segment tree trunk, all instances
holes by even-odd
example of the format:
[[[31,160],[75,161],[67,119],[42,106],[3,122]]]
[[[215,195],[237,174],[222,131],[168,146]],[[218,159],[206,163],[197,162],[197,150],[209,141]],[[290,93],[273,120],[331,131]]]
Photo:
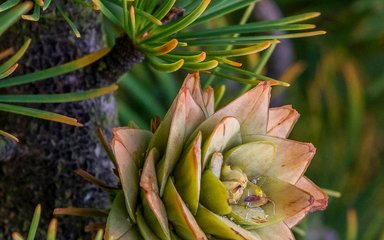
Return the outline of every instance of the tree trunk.
[[[79,128],[53,122],[46,121],[0,112],[0,128],[15,134],[22,142],[18,144],[0,138],[0,239],[9,239],[11,232],[15,230],[27,233],[35,205],[41,203],[43,207],[43,215],[37,239],[42,239],[42,235],[46,230],[53,208],[58,207],[84,207],[105,208],[109,206],[107,195],[75,175],[72,170],[81,168],[110,183],[114,182],[109,161],[97,138],[96,129],[100,126],[110,136],[110,129],[117,124],[114,94],[74,103],[27,105],[77,118],[85,127]],[[100,15],[89,9],[76,4],[61,0],[57,2],[77,25],[82,37],[77,40],[68,25],[55,10],[46,11],[43,18],[38,23],[22,21],[11,28],[0,40],[0,50],[11,46],[18,47],[27,36],[33,40],[27,53],[20,62],[20,67],[14,75],[24,74],[58,65],[78,58],[103,47]],[[134,63],[142,60],[143,56],[134,50],[127,38],[118,40],[115,47],[106,57],[89,67],[52,79],[33,84],[5,89],[5,93],[27,93],[31,94],[72,92],[105,86],[112,83]],[[84,219],[66,217],[59,219],[59,239],[84,239]]]

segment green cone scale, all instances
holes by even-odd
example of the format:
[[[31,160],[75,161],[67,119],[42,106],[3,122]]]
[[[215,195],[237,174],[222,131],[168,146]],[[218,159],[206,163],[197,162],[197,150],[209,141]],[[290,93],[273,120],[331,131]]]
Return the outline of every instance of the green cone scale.
[[[269,104],[271,86],[265,81],[218,111],[214,112],[214,97],[212,88],[201,90],[199,74],[195,73],[187,76],[181,89],[165,117],[153,134],[148,131],[132,128],[118,128],[113,131],[112,147],[116,160],[121,188],[114,200],[106,225],[105,239],[268,239],[294,239],[290,229],[294,226],[310,212],[324,209],[327,204],[327,197],[319,188],[303,175],[315,153],[315,149],[312,144],[286,139],[300,115],[290,105],[270,109]]]

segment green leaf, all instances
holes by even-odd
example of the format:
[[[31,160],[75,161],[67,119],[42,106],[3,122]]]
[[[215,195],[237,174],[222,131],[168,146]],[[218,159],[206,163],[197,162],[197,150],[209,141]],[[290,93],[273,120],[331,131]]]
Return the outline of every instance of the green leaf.
[[[232,117],[224,117],[215,127],[210,134],[208,129],[208,131],[203,132],[203,135],[206,140],[203,144],[202,151],[202,159],[201,157],[202,165],[203,170],[207,164],[209,159],[211,158],[213,153],[218,152],[222,152],[242,143],[240,131],[240,123],[236,118]]]
[[[120,27],[124,28],[124,11],[122,7],[122,2],[119,1],[119,2],[112,0],[114,1],[106,0],[95,0],[96,3],[101,2],[99,3],[103,2],[103,4],[113,15],[118,21],[116,25],[120,26]],[[130,33],[130,31],[125,32],[128,33]],[[112,20],[111,18],[110,20]]]
[[[262,21],[258,23],[259,25],[268,26],[274,26],[290,24],[300,22],[318,17],[321,14],[318,12],[308,12],[310,13],[306,13],[288,17],[277,19],[276,20]]]
[[[17,68],[19,65],[20,64],[15,64],[12,66],[7,70],[1,73],[0,74],[0,80],[7,77],[13,73]]]
[[[168,73],[177,71],[178,70],[184,65],[184,61],[185,60],[181,59],[175,62],[169,63],[165,63],[160,61],[159,58],[148,56],[146,58],[151,66],[155,69],[159,71]]]
[[[73,22],[62,9],[58,4],[55,4],[55,5],[59,12],[70,27],[71,29],[74,33],[77,38],[80,38],[81,36],[81,35],[78,29],[74,23]]]
[[[218,64],[225,65],[229,65],[234,67],[239,68],[242,66],[242,63],[231,60],[225,57],[214,57],[212,58],[216,60],[220,63]],[[212,76],[214,76],[213,74]]]
[[[306,37],[321,35],[323,35],[327,32],[323,31],[309,31],[311,32],[294,33],[275,35],[249,36],[251,37],[239,37],[235,38],[231,37],[226,37],[218,38],[215,36],[208,38],[201,38],[192,40],[188,40],[187,42],[189,46],[200,46],[198,45],[207,46],[216,46],[239,45],[249,45],[257,43],[261,41],[280,39],[286,39]]]
[[[256,75],[253,76],[259,75],[262,71],[266,65],[272,54],[273,53],[278,42],[274,41],[271,45],[261,56],[255,67],[252,72]],[[252,86],[251,84],[248,84],[244,86],[241,92],[241,94],[242,94],[249,90]],[[286,86],[290,86],[289,85],[288,82]],[[283,84],[279,84],[279,85],[284,86]],[[250,74],[251,76],[254,74]]]
[[[19,142],[19,139],[15,136],[7,132],[0,130],[0,135],[1,135],[12,140],[16,142]]]
[[[53,94],[49,94],[27,95],[0,95],[0,102],[13,103],[59,103],[70,102],[81,101],[93,98],[113,92],[117,89],[117,85],[113,84],[112,85],[105,87],[97,89],[80,92],[75,93]]]
[[[168,240],[171,238],[170,235],[170,231],[168,225],[168,221],[166,217],[165,207],[163,205],[160,198],[157,202],[158,202],[161,207],[161,208],[155,207],[157,208],[151,208],[150,205],[155,203],[149,203],[146,198],[143,201],[144,215],[146,222],[149,222],[151,229],[156,235],[158,237],[163,240]],[[156,212],[153,210],[152,209],[156,209]]]
[[[223,84],[219,86],[215,91],[216,95],[215,93],[215,108],[217,108],[221,102],[221,100],[222,100],[226,90],[226,86]]]
[[[216,36],[223,35],[228,35],[244,33],[256,33],[260,32],[283,31],[295,31],[312,29],[316,27],[315,25],[311,24],[298,24],[282,25],[278,25],[268,24],[268,22],[264,25],[259,22],[250,23],[241,25],[234,25],[223,27],[198,31],[184,32],[180,32],[176,34],[177,39],[185,41],[192,38],[200,38]]]
[[[160,185],[160,195],[162,195],[167,179],[176,165],[179,158],[182,152],[184,142],[190,134],[205,117],[204,113],[192,97],[190,91],[186,88],[182,88],[167,114],[154,135],[150,145],[159,149],[161,155],[163,155],[162,159],[157,166],[157,171],[158,181]]]
[[[34,240],[36,235],[37,230],[40,219],[41,213],[41,206],[42,205],[38,204],[35,209],[34,213],[30,227],[27,238],[27,240]]]
[[[228,203],[229,195],[227,190],[223,183],[213,174],[212,170],[206,170],[202,175],[201,184],[200,203],[205,207],[211,211],[217,214],[221,215],[225,215],[229,214],[232,210]]]
[[[153,33],[147,38],[144,41],[144,42],[154,38],[157,39],[165,38],[185,28],[195,21],[205,10],[208,6],[211,0],[202,0],[199,6],[194,9],[191,13],[177,21],[166,25],[161,26],[155,29]]]
[[[146,4],[141,8],[145,11],[149,13],[152,13],[156,7],[157,7],[158,3],[157,1],[147,0],[146,0],[144,4]]]
[[[176,2],[176,0],[166,0],[162,2],[162,3],[153,15],[155,17],[160,20],[162,20],[169,12],[172,8]]]
[[[145,220],[141,211],[141,209],[138,209],[136,213],[136,216],[138,228],[141,235],[144,239],[145,240],[159,240],[159,238],[153,233],[151,229],[145,221]]]
[[[210,80],[210,79],[214,80],[213,79],[212,77],[216,76],[231,80],[236,81],[240,83],[247,84],[254,86],[254,85],[258,84],[264,80],[259,80],[255,78],[245,78],[231,75],[224,72],[220,71],[221,69],[217,68],[219,69],[214,69],[216,70],[212,72],[212,76],[208,79]]]
[[[227,64],[222,64],[220,65],[221,69],[218,71],[214,71],[212,74],[223,77],[240,82],[246,84],[254,85],[258,84],[263,81],[264,81],[268,82],[271,86],[276,85],[287,87],[291,86],[290,85],[290,84],[285,82],[279,81],[251,71],[242,69],[238,67],[234,67]],[[225,73],[225,69],[229,72],[240,74],[241,74],[249,77],[246,78],[233,76]],[[262,57],[261,62],[263,59]]]
[[[119,82],[119,86],[121,86],[121,90],[124,90],[131,97],[138,100],[149,113],[154,116],[158,115],[160,116],[164,116],[165,112],[164,108],[152,94],[146,89],[144,87],[137,78],[133,78],[132,74],[127,74],[122,77]]]
[[[14,105],[12,105],[0,103],[0,111],[4,111],[18,114],[32,117],[39,118],[52,121],[59,122],[75,126],[81,126],[83,125],[76,120],[76,119],[68,117],[58,114],[45,111],[37,109],[30,108]]]
[[[180,7],[181,7],[188,13],[192,11],[199,5],[199,1],[182,0],[178,0],[176,3],[177,6]],[[210,7],[213,3],[213,1],[211,1],[210,5],[207,7]]]
[[[258,223],[259,224],[267,222],[268,216],[265,212],[261,207],[250,207],[239,205],[233,205],[231,214],[227,216],[234,219],[232,220],[245,228],[253,228],[251,229],[258,227]]]
[[[131,33],[130,36],[133,42],[135,43],[137,38],[136,19],[135,12],[135,11],[133,6],[131,6],[129,10],[129,15],[130,19],[129,24],[129,29]]]
[[[171,178],[169,178],[166,185],[163,198],[164,203],[167,210],[168,218],[173,225],[176,234],[184,239],[191,239],[208,240],[204,233],[200,228],[197,223],[194,217],[187,207],[178,193],[175,187]]]
[[[32,9],[33,5],[34,4],[30,1],[26,1],[20,4],[19,4],[8,11],[4,12],[5,13],[0,13],[0,23],[1,21],[0,28],[0,36],[11,26],[20,19],[22,15],[28,12]]]
[[[50,5],[52,0],[44,0],[43,11],[45,11]]]
[[[252,54],[257,53],[266,49],[271,46],[272,42],[271,41],[268,41],[247,47],[235,49],[225,50],[219,50],[215,51],[211,50],[206,51],[206,54],[210,57],[234,57],[248,55]]]
[[[239,0],[235,1],[228,1],[225,3],[220,2],[222,1],[216,1],[216,4],[212,4],[207,10],[195,23],[199,23],[216,18],[235,11],[247,6],[248,5],[252,3],[260,1],[261,0]]]
[[[102,240],[103,238],[103,233],[104,233],[103,229],[99,229],[97,232],[97,233],[94,240]]]
[[[50,222],[48,227],[47,234],[47,240],[56,240],[57,231],[58,225],[58,220],[55,218],[53,218]]]
[[[136,222],[135,216],[137,204],[137,200],[139,188],[139,169],[141,166],[148,143],[152,135],[150,132],[144,130],[123,128],[113,128],[112,148],[114,152],[118,166],[119,176],[126,202],[127,211],[133,222]]]
[[[119,191],[113,201],[112,207],[108,215],[105,231],[105,239],[119,239],[133,227],[133,223],[131,221],[126,209],[123,191]]]
[[[146,5],[146,0],[143,0],[139,1],[134,1],[134,6],[137,8],[144,8],[145,3]]]
[[[142,189],[141,193],[143,201],[144,215],[146,221],[150,223],[152,229],[160,239],[170,239],[170,232],[168,222],[167,213],[164,205],[159,195],[159,191],[156,174],[155,163],[158,159],[158,152],[154,147],[149,153],[145,162],[140,181],[140,186]]]
[[[231,149],[224,154],[224,161],[231,166],[240,168],[250,179],[256,178],[266,173],[270,169],[276,158],[276,146],[273,142],[263,141],[254,142],[243,144]]]
[[[197,211],[196,219],[199,225],[204,231],[204,232],[212,235],[218,238],[223,239],[246,240],[244,239],[251,240],[262,240],[257,235],[250,232],[244,229],[240,226],[234,223],[227,218],[215,214],[207,209],[203,206],[199,204],[198,213]]]
[[[38,0],[35,0],[34,9],[32,14],[30,15],[21,15],[22,19],[30,21],[38,21],[40,18],[40,7],[38,3]]]
[[[132,231],[129,231],[122,236],[119,240],[131,240],[142,239],[139,237],[141,237],[139,232],[138,231],[136,227],[134,227],[130,230]]]
[[[192,63],[198,63],[204,61],[206,57],[206,53],[205,52],[201,52],[201,53],[189,55],[182,55],[174,54],[176,55],[171,54],[167,54],[163,56],[163,58],[172,61],[177,61],[181,59],[184,59],[185,62]]]
[[[110,50],[109,48],[104,48],[92,53],[87,55],[76,60],[54,67],[24,75],[10,78],[0,81],[0,88],[4,88],[38,81],[53,77],[71,72],[89,65],[95,62],[105,56]]]
[[[138,45],[138,48],[144,51],[146,54],[156,56],[160,56],[166,54],[170,52],[178,46],[178,42],[176,39],[172,39],[167,42],[159,46],[154,46],[142,44]]]
[[[123,17],[123,22],[122,26],[126,32],[129,32],[129,18],[128,5],[128,1],[122,1]]]
[[[112,22],[118,26],[119,26],[122,28],[124,28],[123,21],[124,23],[123,18],[119,17],[116,16],[118,15],[115,15],[117,12],[110,9],[105,5],[103,0],[94,0],[94,2],[96,5],[104,15],[106,17]]]
[[[195,215],[198,207],[200,195],[201,175],[202,170],[201,167],[201,133],[199,133],[178,162],[173,172],[175,180],[175,184],[178,191],[183,200],[187,205],[191,212]]]
[[[183,66],[181,67],[184,69],[192,72],[196,71],[200,71],[209,70],[214,68],[218,66],[218,64],[219,64],[217,60],[211,60],[207,61],[198,63],[191,63],[185,62]]]
[[[9,9],[15,6],[21,2],[21,0],[8,0],[4,1],[1,5],[0,3],[0,13]]]
[[[138,8],[135,8],[135,10],[137,14],[137,15],[141,16],[146,19],[150,21],[152,23],[158,26],[161,26],[162,24],[162,23],[159,19],[145,11],[142,10]],[[153,2],[155,2],[154,0]]]

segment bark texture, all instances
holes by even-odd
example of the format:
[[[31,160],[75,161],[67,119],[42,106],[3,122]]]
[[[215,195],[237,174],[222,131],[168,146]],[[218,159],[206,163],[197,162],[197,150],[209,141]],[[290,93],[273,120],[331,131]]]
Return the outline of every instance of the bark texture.
[[[10,233],[15,230],[27,233],[35,205],[41,203],[43,207],[43,216],[39,232],[36,239],[42,239],[54,207],[86,207],[105,208],[109,206],[107,195],[75,175],[72,170],[81,168],[110,183],[114,181],[110,163],[97,138],[96,130],[99,125],[110,135],[110,129],[117,124],[115,101],[115,96],[112,94],[90,100],[73,103],[28,105],[74,117],[84,124],[83,129],[62,124],[25,117],[17,115],[0,113],[0,122],[1,128],[14,134],[21,139],[21,144],[16,144],[0,138],[0,239],[10,239]],[[53,10],[47,11],[39,22],[21,22],[10,29],[0,40],[0,50],[13,46],[20,46],[26,36],[32,38],[32,43],[26,55],[20,63],[20,67],[14,75],[28,73],[58,65],[78,58],[103,47],[100,19],[100,15],[71,1],[60,0],[54,2],[60,5],[77,24],[82,36],[77,40],[66,22]],[[69,74],[33,84],[5,89],[5,93],[58,93],[71,92],[105,86],[112,83],[134,63],[142,60],[143,55],[134,50],[127,37],[118,40],[113,50],[104,58],[91,66]],[[59,219],[59,239],[84,239],[84,219],[66,217]]]

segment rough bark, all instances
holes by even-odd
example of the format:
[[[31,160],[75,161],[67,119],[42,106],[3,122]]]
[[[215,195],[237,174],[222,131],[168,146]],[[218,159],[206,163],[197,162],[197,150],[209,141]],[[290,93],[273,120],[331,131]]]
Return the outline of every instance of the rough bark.
[[[91,100],[73,103],[30,105],[36,107],[77,118],[85,127],[78,128],[58,123],[29,118],[17,115],[0,113],[0,128],[11,132],[21,139],[21,144],[16,144],[0,138],[0,239],[9,239],[10,233],[15,230],[27,233],[34,208],[38,202],[43,205],[43,216],[39,231],[46,230],[53,208],[67,206],[105,208],[109,206],[107,195],[73,174],[73,170],[81,168],[110,183],[114,181],[109,162],[97,138],[96,131],[98,125],[106,130],[108,136],[112,127],[116,125],[115,95],[111,94]],[[73,60],[102,47],[103,45],[100,23],[100,16],[91,10],[63,0],[54,2],[60,5],[77,24],[82,35],[81,39],[76,39],[68,25],[54,10],[48,11],[38,23],[21,22],[8,31],[0,40],[0,50],[10,46],[20,46],[24,36],[32,37],[32,43],[26,55],[20,63],[20,67],[15,75],[27,73],[47,68]],[[71,92],[105,86],[111,84],[134,63],[142,60],[142,55],[134,50],[128,39],[120,39],[110,54],[91,66],[75,72],[38,83],[5,89],[6,93],[48,93]],[[83,235],[84,219],[66,217],[59,219],[60,239],[80,239]],[[42,232],[35,239],[42,239]]]

